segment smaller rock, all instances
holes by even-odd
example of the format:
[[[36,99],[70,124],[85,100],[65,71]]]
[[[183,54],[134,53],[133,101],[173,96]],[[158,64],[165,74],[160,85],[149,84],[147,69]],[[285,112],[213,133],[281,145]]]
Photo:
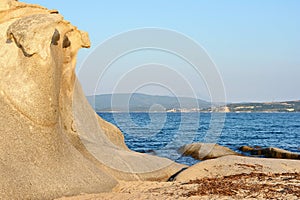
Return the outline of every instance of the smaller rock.
[[[263,150],[265,156],[269,158],[275,158],[292,159],[300,159],[300,154],[284,150],[279,148],[269,147],[270,148],[265,148],[264,151]]]
[[[271,147],[266,148],[256,147],[242,146],[238,149],[243,152],[248,152],[252,155],[265,156],[263,157],[270,158],[274,158],[291,159],[300,159],[300,154],[293,152],[287,151],[283,149]]]
[[[245,146],[241,146],[239,149],[240,151],[245,152],[253,151],[255,149],[253,147]]]
[[[216,158],[229,155],[241,155],[226,147],[221,146],[217,144],[209,143],[191,143],[193,144],[189,144],[182,146],[179,150],[179,152],[184,156],[190,156],[198,160],[204,160]]]

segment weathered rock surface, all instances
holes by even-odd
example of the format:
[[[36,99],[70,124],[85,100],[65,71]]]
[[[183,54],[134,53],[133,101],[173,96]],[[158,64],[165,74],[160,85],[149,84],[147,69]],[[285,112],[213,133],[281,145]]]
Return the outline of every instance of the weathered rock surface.
[[[221,146],[217,144],[209,143],[191,143],[193,144],[188,144],[181,147],[179,150],[180,153],[185,156],[190,156],[198,160],[204,160],[216,158],[229,155],[241,155],[226,147]]]
[[[294,173],[300,173],[300,161],[296,160],[277,159],[265,158],[257,158],[238,156],[225,156],[218,158],[204,161],[194,165],[190,167],[178,175],[175,179],[177,181],[186,181],[204,178],[212,178],[228,176],[240,174],[261,173],[267,174],[271,174]]]
[[[62,16],[38,6],[30,6],[14,1],[1,1],[0,22],[0,131],[0,199],[50,199],[64,195],[73,195],[83,192],[99,192],[109,191],[118,183],[115,178],[98,168],[73,147],[63,133],[61,109],[59,98],[61,94],[61,86],[66,78],[63,73],[69,68],[71,74],[74,63],[76,52],[81,46],[90,46],[85,33],[81,32],[64,20]],[[65,40],[73,41],[74,45],[64,48]]]
[[[108,192],[118,184],[117,179],[128,180],[166,180],[173,174],[180,170],[183,166],[166,159],[137,153],[129,150],[124,142],[122,133],[111,124],[98,117],[86,100],[74,72],[77,51],[81,48],[90,46],[87,33],[80,31],[65,20],[54,10],[48,10],[37,5],[29,5],[11,0],[0,0],[0,178],[0,199],[48,199],[85,193]]]
[[[288,151],[283,149],[272,147],[265,148],[257,147],[242,146],[238,149],[243,152],[248,152],[252,155],[256,155],[263,156],[269,158],[274,158],[291,159],[300,159],[300,154],[298,153]]]

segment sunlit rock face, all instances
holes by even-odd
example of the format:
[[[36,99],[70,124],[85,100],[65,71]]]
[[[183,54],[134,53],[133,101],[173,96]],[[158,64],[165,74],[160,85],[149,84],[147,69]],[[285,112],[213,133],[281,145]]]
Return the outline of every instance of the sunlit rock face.
[[[98,117],[86,100],[74,72],[77,52],[80,48],[91,46],[87,33],[80,31],[64,19],[57,11],[44,8],[37,5],[30,5],[15,1],[5,0],[0,0],[0,158],[0,199],[51,199],[62,196],[76,195],[82,193],[92,193],[109,191],[117,185],[118,179],[127,180],[166,180],[173,174],[180,170],[183,166],[166,159],[130,151],[125,144],[123,135],[118,128]]]
[[[273,174],[296,173],[300,173],[300,166],[298,160],[275,159],[269,158],[257,158],[241,156],[229,155],[228,156],[224,156],[214,159],[206,160],[202,162],[196,164],[190,167],[178,175],[174,180],[181,181],[187,181],[204,178],[209,178],[224,177],[234,175],[249,174],[254,173]]]
[[[62,16],[53,11],[34,5],[28,5],[12,1],[1,1],[0,8],[0,113],[0,199],[50,199],[65,195],[74,195],[83,192],[99,192],[110,191],[117,183],[116,179],[104,172],[87,159],[71,144],[63,133],[60,99],[62,84],[71,84],[73,78],[71,73],[74,66],[76,53],[79,48],[89,46],[88,38],[86,33],[81,32],[64,20]],[[68,82],[64,83],[65,77],[64,73],[69,73]]]

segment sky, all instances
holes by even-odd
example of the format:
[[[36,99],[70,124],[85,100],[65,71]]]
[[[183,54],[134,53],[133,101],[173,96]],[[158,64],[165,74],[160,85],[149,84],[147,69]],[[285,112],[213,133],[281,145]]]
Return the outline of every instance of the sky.
[[[228,102],[248,102],[253,101],[258,102],[267,101],[300,100],[300,9],[300,1],[296,0],[247,0],[243,1],[235,0],[218,1],[214,0],[179,0],[167,1],[157,0],[145,1],[137,0],[119,1],[113,0],[87,1],[28,0],[27,3],[36,3],[51,9],[57,9],[65,18],[80,29],[88,32],[93,46],[88,50],[81,50],[78,57],[77,72],[92,51],[100,44],[113,36],[135,29],[147,27],[154,27],[176,31],[191,38],[203,47],[215,64],[223,81]],[[196,82],[190,81],[193,88],[194,88],[206,81],[200,80]],[[203,96],[198,96],[205,98],[210,94],[203,88]],[[118,66],[112,72],[114,77],[118,73]],[[157,53],[143,54],[148,58]],[[114,84],[109,82],[112,78],[102,79],[108,81],[107,85]],[[178,94],[185,96],[184,88]],[[130,60],[139,58],[144,55],[137,55]],[[125,63],[126,59],[119,61],[120,65]],[[163,93],[163,90],[156,89],[158,93]],[[190,80],[195,79],[190,72]],[[101,91],[109,94],[109,89]],[[148,90],[156,91],[155,86]],[[94,70],[90,70],[91,75]],[[180,87],[175,85],[171,87]]]

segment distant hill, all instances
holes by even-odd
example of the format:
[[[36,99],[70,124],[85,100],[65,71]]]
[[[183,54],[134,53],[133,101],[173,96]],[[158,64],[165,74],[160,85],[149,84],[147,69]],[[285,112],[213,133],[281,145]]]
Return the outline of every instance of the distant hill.
[[[95,110],[99,112],[111,112],[109,111],[123,112],[127,110],[129,104],[129,111],[134,112],[146,112],[151,108],[151,111],[162,111],[156,107],[151,107],[155,104],[161,105],[168,111],[175,111],[173,112],[180,111],[199,111],[199,110],[211,107],[210,103],[203,100],[185,97],[158,96],[136,93],[132,94],[118,94],[110,95],[112,94],[96,95],[95,97],[91,96],[87,97],[91,105],[95,105]],[[113,101],[113,105],[113,107],[111,104]],[[129,98],[129,103],[127,102]],[[112,102],[112,98],[113,96],[113,100]]]

